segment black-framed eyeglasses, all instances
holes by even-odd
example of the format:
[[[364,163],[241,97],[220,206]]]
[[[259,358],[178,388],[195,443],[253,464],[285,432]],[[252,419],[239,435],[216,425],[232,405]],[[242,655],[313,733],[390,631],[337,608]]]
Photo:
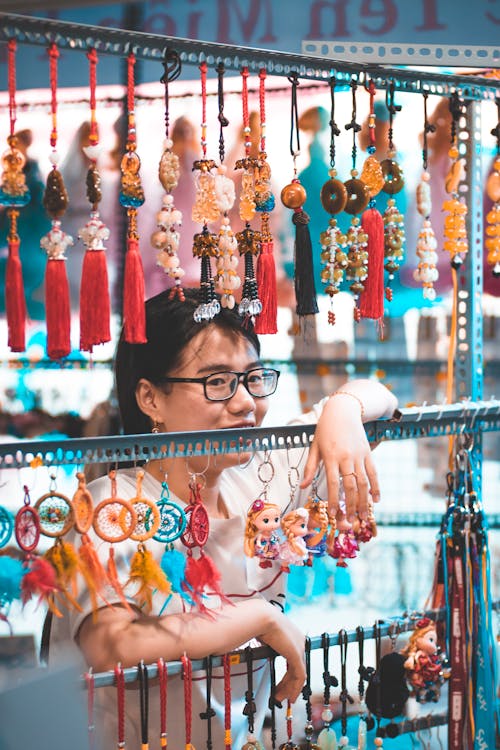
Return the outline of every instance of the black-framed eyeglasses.
[[[224,371],[213,373],[206,376],[197,378],[163,377],[157,382],[166,383],[203,383],[205,399],[212,401],[222,401],[233,398],[241,381],[247,390],[254,398],[264,398],[273,394],[277,387],[280,371],[271,368],[257,367],[244,372]]]

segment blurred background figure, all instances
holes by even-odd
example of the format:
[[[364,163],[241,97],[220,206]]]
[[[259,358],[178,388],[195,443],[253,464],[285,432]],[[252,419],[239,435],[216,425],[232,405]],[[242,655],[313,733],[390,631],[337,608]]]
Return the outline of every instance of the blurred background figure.
[[[32,130],[25,129],[14,133],[18,140],[18,147],[26,159],[23,170],[26,177],[26,183],[30,193],[30,202],[20,210],[18,221],[18,232],[21,240],[20,251],[28,316],[34,320],[44,320],[45,314],[43,284],[46,262],[46,253],[40,249],[40,239],[50,228],[50,222],[42,203],[45,186],[37,161],[30,157],[29,149],[32,144],[33,136]],[[5,276],[7,256],[7,237],[9,226],[6,209],[2,206],[0,210],[0,311],[5,312]]]

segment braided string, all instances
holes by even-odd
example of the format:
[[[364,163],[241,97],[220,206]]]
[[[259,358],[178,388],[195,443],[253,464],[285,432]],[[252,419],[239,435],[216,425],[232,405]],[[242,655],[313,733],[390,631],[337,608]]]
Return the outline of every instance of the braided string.
[[[89,61],[89,86],[90,126],[89,141],[90,145],[97,145],[99,142],[99,137],[96,113],[96,96],[97,74],[96,70],[98,61],[98,56],[96,50],[93,48],[87,52],[87,57]]]
[[[10,134],[13,137],[15,130],[15,125],[17,117],[16,102],[16,55],[17,43],[13,38],[8,41],[8,57],[7,61],[8,67],[8,80],[9,102]]]
[[[135,69],[136,59],[134,54],[130,53],[127,58],[127,107],[128,129],[127,137],[128,143],[135,144],[136,140],[135,115]]]
[[[160,748],[167,748],[167,690],[168,676],[167,665],[161,657],[157,662],[159,686],[160,708]]]
[[[224,654],[223,659],[224,698],[224,740],[225,750],[231,750],[232,746],[231,725],[231,671],[230,658],[228,654]]]
[[[265,97],[265,82],[267,73],[265,68],[259,70],[259,100],[260,122],[260,151],[265,153],[266,147],[266,120]]]
[[[141,733],[141,750],[148,750],[149,746],[148,737],[149,698],[149,680],[147,667],[142,660],[138,666],[140,694],[140,711]]]
[[[114,670],[117,695],[117,730],[118,734],[117,741],[117,746],[118,750],[125,748],[125,685],[124,672],[121,664],[118,664]]]
[[[49,63],[49,74],[51,94],[51,108],[52,128],[50,136],[50,144],[52,148],[56,148],[58,134],[57,131],[57,72],[58,60],[60,53],[55,43],[51,43],[48,49]]]
[[[203,156],[206,159],[207,147],[207,131],[206,112],[207,94],[206,90],[207,70],[207,64],[204,60],[199,66],[200,74],[201,90],[202,112],[201,135],[201,145]]]
[[[224,102],[223,79],[225,69],[223,64],[220,62],[216,69],[218,77],[218,120],[220,125],[219,144],[219,155],[221,163],[224,161],[225,155],[225,146],[223,129],[229,125],[229,121],[224,114]]]
[[[249,74],[248,67],[243,67],[241,71],[242,83],[242,108],[243,116],[244,138],[244,143],[245,153],[247,157],[250,155],[251,142],[250,133],[248,99],[248,80]]]
[[[191,661],[185,653],[181,658],[182,666],[182,672],[184,683],[185,724],[185,746],[186,750],[191,750],[192,710],[192,666]]]

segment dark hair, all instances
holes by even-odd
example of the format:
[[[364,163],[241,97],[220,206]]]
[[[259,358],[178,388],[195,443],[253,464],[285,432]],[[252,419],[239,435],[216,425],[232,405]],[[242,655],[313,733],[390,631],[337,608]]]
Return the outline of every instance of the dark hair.
[[[146,344],[130,344],[124,341],[123,330],[118,345],[115,360],[115,371],[117,394],[124,434],[148,433],[151,429],[151,421],[140,409],[137,403],[135,392],[139,379],[144,378],[155,384],[178,365],[185,347],[196,334],[211,326],[215,326],[235,335],[245,337],[254,347],[257,353],[260,354],[260,344],[251,324],[241,318],[236,311],[222,308],[219,314],[209,321],[195,322],[193,318],[193,312],[200,302],[200,288],[185,288],[185,302],[170,298],[170,290],[166,290],[146,301]]]

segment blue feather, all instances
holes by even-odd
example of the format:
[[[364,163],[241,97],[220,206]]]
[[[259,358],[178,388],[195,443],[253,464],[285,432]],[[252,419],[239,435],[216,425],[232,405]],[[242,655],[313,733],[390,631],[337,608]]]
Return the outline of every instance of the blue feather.
[[[181,552],[173,548],[167,548],[164,553],[161,560],[160,565],[163,571],[170,583],[173,592],[178,594],[187,602],[191,605],[195,604],[186,589],[190,589],[185,580],[186,557]],[[170,598],[169,596],[159,613],[161,615],[169,602]]]

